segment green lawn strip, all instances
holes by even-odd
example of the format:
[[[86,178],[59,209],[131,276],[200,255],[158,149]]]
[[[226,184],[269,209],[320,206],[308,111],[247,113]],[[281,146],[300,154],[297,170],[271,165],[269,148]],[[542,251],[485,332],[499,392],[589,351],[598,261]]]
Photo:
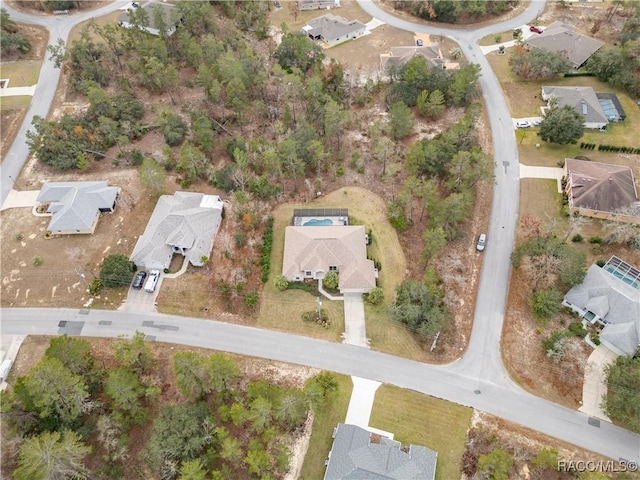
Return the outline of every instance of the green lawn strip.
[[[9,79],[9,87],[31,86],[37,83],[41,66],[41,61],[33,60],[18,60],[0,64],[0,79]]]
[[[514,40],[513,33],[514,30],[510,30],[503,32],[494,34],[490,34],[482,38],[479,42],[479,46],[489,46]],[[496,41],[496,37],[501,37],[500,41]]]
[[[471,422],[472,409],[412,391],[388,385],[383,385],[377,390],[369,426],[394,433],[394,438],[404,445],[409,444],[426,446],[438,452],[436,480],[448,480],[461,477],[461,459],[464,451],[467,432]]]
[[[0,100],[0,111],[4,111],[20,109],[24,109],[28,108],[32,98],[31,96],[12,96],[8,97],[2,97]]]
[[[389,318],[388,305],[392,298],[386,298],[384,303],[376,306],[365,303],[366,333],[368,339],[370,339],[370,345],[371,349],[388,353],[410,359],[420,361],[426,361],[425,352],[403,325],[393,321]]]
[[[563,197],[557,191],[557,183],[555,180],[547,179],[526,178],[520,180],[520,210],[519,214],[521,218],[528,214],[535,216],[544,223],[548,223],[552,219],[557,222],[555,232],[565,232],[568,227],[568,220],[562,213],[561,202]]]
[[[325,462],[327,459],[333,443],[333,431],[337,424],[345,421],[347,411],[353,386],[350,376],[334,374],[338,381],[339,387],[337,395],[332,399],[331,403],[315,413],[312,432],[309,442],[308,449],[304,459],[304,463],[299,478],[302,480],[315,480],[324,478],[325,468]]]

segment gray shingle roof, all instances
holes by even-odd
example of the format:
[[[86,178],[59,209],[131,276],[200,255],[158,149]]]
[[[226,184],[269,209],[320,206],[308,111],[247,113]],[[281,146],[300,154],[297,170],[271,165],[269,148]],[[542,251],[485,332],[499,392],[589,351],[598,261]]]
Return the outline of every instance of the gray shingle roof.
[[[342,17],[331,14],[327,14],[317,18],[309,20],[303,29],[310,35],[314,37],[321,37],[324,41],[329,42],[334,41],[335,39],[343,37],[366,27],[363,23],[357,20],[349,21]]]
[[[571,288],[565,296],[565,300],[571,304],[583,310],[589,310],[596,314],[605,313],[602,317],[608,323],[601,332],[600,337],[608,341],[622,351],[630,355],[634,354],[638,346],[638,338],[640,334],[640,290],[637,290],[596,265],[591,265],[582,283]]]
[[[175,27],[179,22],[175,21],[172,16],[175,5],[164,3],[149,2],[137,8],[145,10],[146,16],[146,21],[141,26],[143,30],[156,35],[158,30],[155,24],[156,16],[156,10],[160,12],[159,15],[161,15],[168,28]],[[138,10],[131,8],[130,11],[126,11],[118,16],[118,22],[128,27],[130,16],[129,12]]]
[[[48,212],[53,214],[52,218],[47,229],[52,232],[63,232],[76,231],[80,233],[92,233],[97,218],[101,210],[111,210],[120,191],[118,187],[109,187],[106,181],[83,181],[81,182],[49,182],[44,184],[37,198],[37,202],[44,203],[49,203]]]
[[[570,106],[579,114],[584,117],[584,123],[597,123],[608,124],[608,119],[604,112],[595,92],[592,87],[576,86],[569,86],[565,87],[555,86],[546,86],[542,87],[542,98],[556,97],[558,107]]]
[[[583,65],[588,59],[592,55],[605,44],[600,41],[576,32],[570,27],[560,22],[554,22],[545,29],[542,34],[532,36],[525,42],[531,46],[560,54],[564,56],[577,68]]]
[[[389,54],[382,54],[380,55],[382,67],[386,69],[389,64],[396,65],[400,67],[405,65],[412,59],[417,56],[421,56],[424,57],[428,65],[442,68],[445,62],[442,56],[440,48],[435,46],[429,45],[431,46],[413,47],[415,46],[392,47]]]
[[[402,451],[400,442],[373,434],[362,428],[352,425],[340,423],[337,427],[333,444],[325,474],[325,480],[430,480],[434,480],[437,457],[437,452],[422,446],[410,445],[408,452]]]
[[[173,253],[177,251],[183,252],[193,266],[202,266],[202,256],[210,257],[213,246],[213,240],[218,230],[222,218],[223,204],[221,198],[215,195],[206,195],[202,193],[184,192],[176,192],[173,196],[165,195],[160,197],[150,218],[144,233],[138,240],[130,258],[136,265],[152,268],[164,269],[169,266]]]
[[[638,201],[632,170],[628,167],[574,159],[565,159],[565,169],[569,178],[567,185],[570,203],[573,207],[613,213],[619,210],[632,205]]]

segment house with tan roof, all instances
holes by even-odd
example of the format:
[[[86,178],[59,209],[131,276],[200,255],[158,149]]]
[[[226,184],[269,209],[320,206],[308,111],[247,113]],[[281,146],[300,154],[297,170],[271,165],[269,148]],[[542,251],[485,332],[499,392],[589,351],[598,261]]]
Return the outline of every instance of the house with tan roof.
[[[39,205],[47,205],[47,213],[53,215],[46,231],[57,234],[93,234],[101,213],[113,213],[120,191],[120,187],[108,186],[106,181],[82,181],[80,182],[48,182],[44,184],[36,200]]]
[[[322,279],[326,273],[333,271],[339,274],[339,290],[343,293],[367,293],[376,286],[376,271],[373,260],[367,259],[367,234],[364,226],[336,225],[329,226],[288,226],[285,230],[285,239],[283,261],[283,274],[290,282],[297,282]]]
[[[617,355],[627,355],[632,356],[637,352],[640,345],[640,270],[613,255],[602,268],[595,264],[590,266],[582,283],[573,287],[564,297],[563,304],[579,314],[585,321],[594,324],[598,324],[603,327],[599,335],[601,343]]]
[[[570,61],[575,69],[580,69],[592,55],[604,45],[604,42],[595,39],[576,32],[569,26],[560,22],[554,22],[545,29],[542,34],[530,36],[526,41],[526,46],[537,48],[562,55]]]
[[[205,263],[205,258],[210,257],[213,246],[214,238],[219,228],[223,215],[223,202],[219,196],[201,193],[177,191],[174,195],[161,195],[143,233],[138,240],[130,258],[136,265],[156,269],[168,268],[174,254],[182,254],[193,266],[201,266]]]
[[[306,25],[302,28],[303,33],[307,35],[312,41],[319,41],[324,43],[331,47],[352,39],[355,39],[363,35],[366,31],[366,25],[357,20],[348,21],[344,18],[333,14],[327,14],[322,16],[308,21]]]
[[[640,215],[632,213],[640,205],[632,170],[627,166],[607,164],[575,159],[565,159],[564,171],[565,189],[568,199],[569,210],[572,214],[577,212],[581,215],[640,224]],[[631,209],[631,213],[624,212]]]

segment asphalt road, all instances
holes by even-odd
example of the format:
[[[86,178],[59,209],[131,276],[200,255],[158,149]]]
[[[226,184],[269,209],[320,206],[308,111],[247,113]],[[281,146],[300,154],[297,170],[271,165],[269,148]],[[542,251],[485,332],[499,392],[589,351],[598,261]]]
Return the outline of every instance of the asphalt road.
[[[533,396],[510,384],[497,383],[476,377],[474,372],[457,371],[449,366],[432,366],[372,351],[364,348],[220,322],[175,316],[114,311],[58,309],[2,309],[2,335],[46,334],[50,335],[67,334],[97,337],[116,337],[142,331],[150,340],[188,345],[310,366],[387,383],[414,390],[481,410],[612,458],[640,461],[640,437],[606,422],[592,427],[585,415]]]
[[[54,98],[61,71],[53,66],[53,62],[49,60],[50,54],[47,53],[41,69],[36,90],[25,118],[17,134],[0,167],[0,205],[2,205],[18,177],[29,155],[29,150],[26,144],[26,133],[31,127],[31,121],[35,115],[47,117]],[[105,15],[122,7],[129,2],[117,1],[102,8],[87,12],[56,16],[39,16],[27,14],[13,9],[4,1],[2,5],[9,13],[13,20],[42,26],[49,30],[49,45],[55,45],[59,38],[66,40],[73,26],[88,19]]]
[[[447,36],[458,41],[467,58],[483,67],[480,84],[489,114],[495,148],[496,176],[491,219],[470,345],[462,359],[448,366],[430,366],[348,345],[327,342],[275,332],[210,321],[164,315],[106,311],[39,309],[2,309],[1,314],[2,334],[73,334],[89,336],[112,337],[142,331],[152,340],[196,346],[311,366],[392,384],[476,408],[612,458],[640,461],[640,437],[603,421],[590,424],[587,416],[533,396],[520,389],[508,377],[500,356],[500,340],[510,273],[509,256],[514,244],[519,191],[518,155],[512,122],[498,82],[475,41],[485,35],[517,27],[535,18],[544,6],[544,2],[532,2],[524,13],[518,17],[499,24],[472,31],[425,26],[400,20],[384,12],[368,1],[359,1],[362,8],[377,18],[398,28]],[[0,201],[4,201],[13,182],[19,173],[28,155],[24,139],[33,114],[46,116],[54,96],[59,73],[47,59],[42,69],[38,87],[24,124],[2,165]],[[72,26],[90,17],[104,15],[127,3],[118,2],[93,12],[65,17],[33,17],[9,10],[15,20],[44,25],[51,30],[50,43],[55,43],[58,38],[66,39]]]

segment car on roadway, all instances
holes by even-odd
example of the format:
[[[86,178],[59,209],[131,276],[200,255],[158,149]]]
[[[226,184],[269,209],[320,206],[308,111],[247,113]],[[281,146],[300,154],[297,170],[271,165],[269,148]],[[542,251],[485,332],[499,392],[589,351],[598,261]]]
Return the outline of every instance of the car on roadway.
[[[151,270],[149,273],[147,280],[145,284],[145,291],[149,293],[153,293],[155,291],[159,278],[160,274],[160,270]]]
[[[424,46],[423,45],[423,40],[421,39],[417,39],[416,41],[416,45],[420,47]]]
[[[532,126],[539,126],[541,125],[543,120],[539,118],[532,121]]]
[[[516,127],[519,128],[527,128],[531,126],[530,122],[526,120],[518,120],[520,121],[516,121]]]
[[[138,271],[135,276],[133,281],[132,288],[137,289],[141,289],[148,274],[144,271]]]
[[[531,26],[530,26],[529,30],[534,33],[541,34],[543,33],[543,31],[540,27],[533,25]]]
[[[476,245],[476,250],[481,252],[485,249],[486,243],[486,234],[483,233],[479,235]]]

